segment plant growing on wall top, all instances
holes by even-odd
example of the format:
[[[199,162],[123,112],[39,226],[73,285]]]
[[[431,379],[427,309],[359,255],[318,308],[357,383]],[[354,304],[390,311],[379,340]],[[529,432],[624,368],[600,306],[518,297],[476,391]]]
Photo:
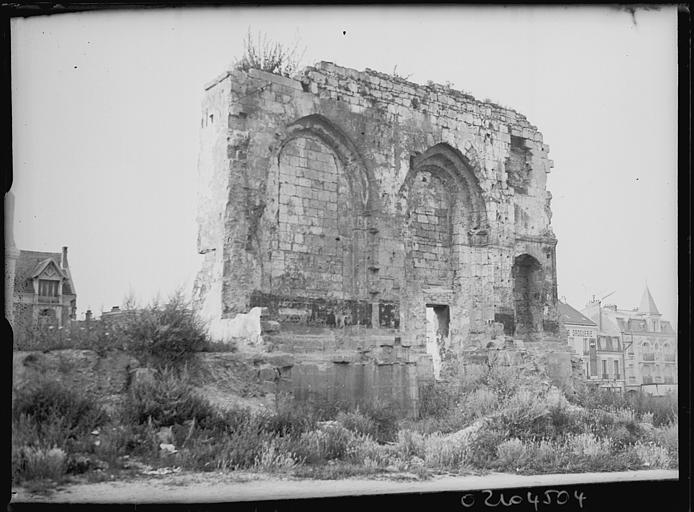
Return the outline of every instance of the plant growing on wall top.
[[[258,32],[254,35],[249,27],[244,43],[243,56],[237,60],[234,67],[246,71],[253,68],[272,73],[290,77],[297,72],[306,50],[305,46],[300,52],[298,38],[291,47],[269,39],[266,33]]]

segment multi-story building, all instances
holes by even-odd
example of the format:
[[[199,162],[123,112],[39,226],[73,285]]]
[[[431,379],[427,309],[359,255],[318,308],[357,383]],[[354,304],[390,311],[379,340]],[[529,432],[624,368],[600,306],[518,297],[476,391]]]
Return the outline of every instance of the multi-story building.
[[[15,329],[20,329],[37,325],[52,325],[60,328],[75,319],[76,307],[76,294],[67,259],[67,247],[63,247],[61,252],[57,253],[21,250],[15,263],[14,276],[14,286],[12,298],[13,304],[13,320],[12,324]]]
[[[588,382],[599,387],[620,391],[624,391],[624,366],[622,348],[619,333],[615,334],[616,328],[604,322],[602,326],[589,318],[566,303],[560,301],[558,305],[560,320],[568,333],[568,343],[580,357],[583,363],[584,373]]]
[[[616,305],[602,305],[597,301],[590,302],[583,311],[586,316],[605,328],[606,337],[612,338],[612,347],[614,348],[615,338],[621,342],[621,347],[625,379],[625,390],[635,392],[640,390],[653,395],[661,395],[677,392],[677,348],[676,334],[669,321],[663,319],[648,288],[646,286],[639,307],[630,310],[618,309]]]

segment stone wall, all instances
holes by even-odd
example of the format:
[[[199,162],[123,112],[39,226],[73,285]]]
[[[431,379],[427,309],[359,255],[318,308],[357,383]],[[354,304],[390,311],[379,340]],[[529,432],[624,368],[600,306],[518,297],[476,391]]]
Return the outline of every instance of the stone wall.
[[[501,327],[505,335],[538,342],[558,334],[555,239],[551,227],[550,194],[546,189],[546,175],[553,165],[540,132],[519,113],[436,84],[422,86],[372,70],[358,71],[323,62],[305,69],[296,80],[255,70],[226,72],[207,86],[202,107],[201,131],[198,251],[205,256],[194,289],[196,306],[210,322],[231,322],[257,307],[265,308],[265,319],[276,323],[280,331],[264,338],[308,356],[313,339],[349,338],[345,343],[353,349],[377,345],[385,336],[413,349],[407,363],[417,368],[401,372],[428,378],[427,371],[440,371],[439,344],[454,352],[487,345]],[[343,389],[374,385],[380,377],[355,367],[347,371],[363,375],[364,382]],[[302,382],[314,382],[313,371],[300,365],[293,370]],[[319,379],[345,379],[335,367],[318,365],[325,374]],[[282,336],[293,325],[306,329],[302,337]],[[446,318],[445,325],[431,324],[434,317]],[[295,389],[299,396],[309,388]]]
[[[44,379],[57,381],[70,388],[77,390],[82,395],[95,397],[107,406],[118,401],[127,390],[130,384],[133,372],[140,366],[136,359],[121,351],[110,352],[106,357],[99,356],[96,352],[89,350],[57,350],[48,352],[37,352],[17,351],[13,352],[13,364],[12,395],[18,390],[30,387]]]
[[[298,358],[290,354],[280,352],[256,354],[245,352],[200,353],[196,355],[196,364],[190,365],[192,382],[200,394],[220,409],[239,407],[274,408],[287,392],[300,400],[328,400],[356,405],[378,403],[395,407],[402,416],[414,416],[417,410],[418,384],[416,365],[403,359],[397,347],[388,346],[374,352],[372,357],[355,358],[348,352],[324,354],[323,358],[314,354],[308,359]],[[131,383],[151,372],[141,367],[136,359],[122,351],[110,351],[103,355],[89,350],[66,349],[47,352],[13,352],[13,394],[45,379],[59,382],[86,395],[92,396],[107,407],[116,405],[123,399]]]

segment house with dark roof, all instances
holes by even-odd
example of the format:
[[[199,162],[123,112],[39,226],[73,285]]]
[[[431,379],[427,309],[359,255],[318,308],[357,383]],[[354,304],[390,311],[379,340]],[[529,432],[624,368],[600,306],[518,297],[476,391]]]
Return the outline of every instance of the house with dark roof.
[[[49,325],[57,327],[65,326],[71,321],[75,319],[76,309],[76,291],[69,267],[67,256],[67,247],[63,247],[61,252],[48,252],[20,250],[15,263],[13,299],[13,319],[12,324],[15,330],[36,325]]]
[[[600,333],[613,339],[621,339],[624,361],[625,387],[626,391],[642,391],[654,395],[660,395],[677,392],[677,336],[670,322],[662,318],[650,291],[646,285],[639,306],[633,309],[620,309],[615,305],[603,305],[598,301],[591,301],[582,312],[599,325]]]
[[[581,359],[585,376],[588,382],[599,387],[619,391],[624,391],[624,360],[619,332],[615,333],[610,330],[607,324],[601,326],[568,304],[561,301],[557,304],[560,320],[565,327],[568,334],[568,343]]]

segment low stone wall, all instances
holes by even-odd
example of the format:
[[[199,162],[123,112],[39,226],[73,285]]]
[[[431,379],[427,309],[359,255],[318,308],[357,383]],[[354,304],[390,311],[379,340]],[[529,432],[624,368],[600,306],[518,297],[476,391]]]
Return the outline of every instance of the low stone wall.
[[[92,350],[57,350],[48,352],[33,352],[19,351],[13,353],[13,395],[17,390],[25,388],[42,379],[48,379],[55,380],[71,388],[76,389],[85,394],[97,397],[104,397],[124,393],[128,388],[132,374],[140,365],[137,359],[121,351],[113,351],[102,357]]]
[[[395,407],[402,416],[414,417],[418,409],[418,385],[416,364],[406,362],[380,363],[373,361],[359,362],[304,361],[290,368],[287,380],[292,393],[298,400],[322,399],[355,405],[374,405]]]
[[[395,405],[404,416],[413,416],[417,410],[417,365],[411,362],[389,359],[381,355],[378,359],[355,361],[351,354],[331,355],[322,359],[317,356],[297,362],[293,355],[285,353],[242,353],[222,352],[196,354],[197,364],[191,366],[191,376],[198,392],[222,410],[237,407],[264,408],[275,406],[283,393],[290,393],[299,400],[319,398],[356,404],[379,403]],[[123,398],[131,383],[145,371],[134,357],[120,351],[110,351],[102,356],[91,350],[58,350],[49,352],[13,352],[13,394],[43,379],[55,380],[71,388],[96,398],[106,405],[113,405]]]

